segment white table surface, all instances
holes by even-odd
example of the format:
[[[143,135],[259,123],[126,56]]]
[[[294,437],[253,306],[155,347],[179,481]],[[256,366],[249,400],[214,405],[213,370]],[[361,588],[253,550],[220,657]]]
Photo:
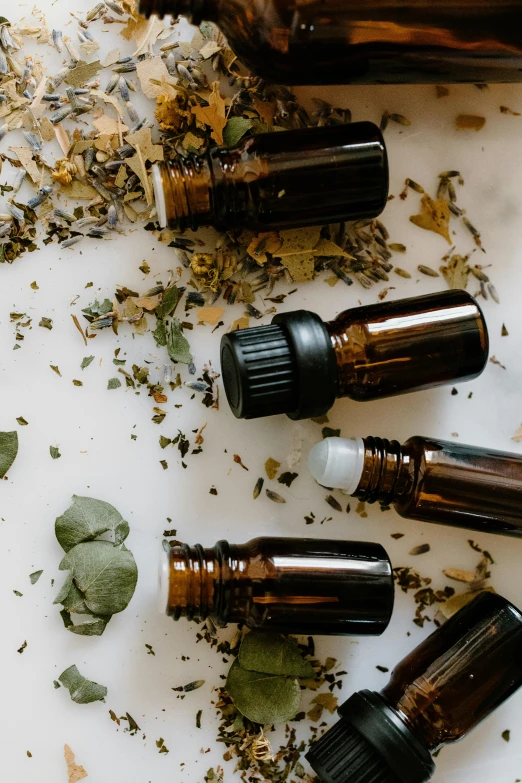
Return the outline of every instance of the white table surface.
[[[222,393],[220,411],[207,410],[185,387],[169,394],[168,415],[160,426],[151,423],[153,400],[143,391],[107,390],[107,380],[115,375],[113,352],[118,346],[129,365],[152,361],[151,379],[161,379],[167,352],[156,349],[151,335],[133,338],[130,327],[121,326],[119,338],[107,329],[85,348],[71,318],[96,297],[112,297],[117,283],[143,291],[179,264],[173,252],[140,227],[109,242],[84,242],[75,250],[58,250],[55,243],[0,269],[0,430],[19,430],[20,454],[0,489],[1,703],[0,769],[5,783],[59,783],[67,780],[62,747],[68,743],[95,783],[202,782],[206,769],[222,762],[223,744],[217,744],[212,690],[228,667],[205,642],[196,644],[196,625],[158,615],[156,607],[157,557],[164,528],[177,527],[179,539],[211,545],[221,537],[238,544],[260,534],[364,539],[382,542],[396,565],[412,565],[439,587],[447,583],[440,570],[449,567],[473,568],[479,556],[468,547],[469,532],[407,521],[371,508],[367,519],[334,511],[324,501],[325,492],[307,476],[306,455],[322,429],[311,421],[293,423],[285,417],[248,421],[235,420]],[[297,90],[305,102],[314,94],[352,109],[354,120],[379,120],[385,108],[406,115],[413,123],[407,128],[391,123],[386,133],[391,165],[391,192],[398,195],[408,175],[434,193],[438,172],[458,168],[466,179],[458,200],[482,234],[487,255],[475,254],[476,262],[488,263],[502,303],[482,302],[491,335],[491,351],[507,368],[489,363],[482,377],[451,395],[451,387],[365,404],[339,400],[330,414],[330,424],[347,436],[372,434],[403,439],[413,434],[426,434],[509,450],[522,449],[509,438],[521,423],[521,281],[522,118],[499,113],[500,104],[522,111],[522,86],[495,86],[482,92],[471,86],[451,87],[449,97],[436,100],[434,87],[329,88]],[[66,632],[53,600],[64,575],[57,569],[62,553],[54,535],[54,518],[65,510],[73,493],[91,495],[114,504],[131,525],[130,545],[139,566],[139,584],[129,609],[113,618],[102,638],[83,638]],[[437,268],[448,247],[442,238],[409,224],[420,198],[411,191],[407,201],[392,200],[383,217],[393,240],[407,245],[408,253],[395,261],[413,274],[410,281],[391,273],[391,282],[365,291],[358,284],[329,286],[321,279],[303,286],[277,309],[310,308],[326,319],[349,306],[375,302],[384,285],[394,285],[390,299],[444,289],[446,283],[416,273],[419,262]],[[449,783],[512,783],[522,775],[522,691],[462,743],[440,753],[434,781]],[[380,689],[388,678],[374,666],[391,666],[434,628],[430,623],[422,630],[413,625],[414,599],[398,592],[393,620],[382,638],[316,638],[318,655],[335,655],[347,671],[342,698],[361,687]],[[522,588],[519,577],[522,541],[478,534],[471,536],[494,555],[492,583],[499,592],[522,606]],[[269,455],[284,463],[297,430],[304,443],[298,478],[289,489],[267,482],[287,498],[287,505],[276,505],[263,494],[254,503],[251,491]],[[73,662],[87,676],[108,686],[107,704],[77,705],[52,681]],[[225,326],[212,335],[210,326],[197,326],[188,334],[198,370],[210,360],[217,369],[219,336],[244,310],[240,305],[225,309]],[[196,429],[207,422],[203,455],[187,457],[188,470],[182,470],[177,450],[160,450],[157,438]],[[15,329],[8,316],[14,309],[34,319],[19,350],[13,352]],[[482,132],[456,132],[455,115],[474,112],[488,118]],[[68,20],[69,4],[42,2],[51,26],[63,27]],[[131,737],[110,720],[109,708],[121,715],[129,711],[143,731]],[[206,685],[180,700],[171,688],[201,677]],[[465,254],[475,247],[469,234],[458,226],[454,238],[457,252]],[[119,44],[123,52],[133,50],[104,25],[103,52]],[[407,555],[411,547],[429,542],[432,552],[416,558]],[[311,511],[329,522],[306,527],[303,516]],[[37,326],[42,315],[54,319],[52,332]],[[87,370],[80,370],[81,358],[92,353],[97,358]],[[28,573],[44,568],[42,579],[32,587]],[[62,459],[51,460],[48,446],[59,445]],[[160,755],[155,741],[162,736],[170,752]],[[146,279],[138,268],[146,258],[152,272]],[[224,780],[240,780],[228,763]],[[239,453],[249,472],[233,462],[232,454]],[[195,714],[202,708],[202,729],[195,727]],[[0,150],[16,142],[13,134],[1,143]],[[509,745],[500,736],[504,729],[512,730]],[[86,10],[92,4],[76,1],[73,8]],[[18,427],[17,416],[26,418],[30,426]],[[389,536],[396,531],[406,535],[396,542]],[[25,10],[17,7],[10,14],[13,20]],[[59,365],[62,378],[50,369],[49,364]],[[165,458],[170,466],[165,472],[158,461]],[[212,484],[218,488],[218,497],[208,494]],[[152,645],[156,656],[148,655],[145,643]],[[21,655],[16,651],[26,639],[27,647]],[[510,336],[500,337],[503,322]]]

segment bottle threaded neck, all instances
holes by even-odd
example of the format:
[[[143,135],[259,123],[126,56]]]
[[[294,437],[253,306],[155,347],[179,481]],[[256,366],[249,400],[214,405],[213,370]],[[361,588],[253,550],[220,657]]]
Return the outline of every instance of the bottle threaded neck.
[[[182,15],[187,17],[191,22],[193,15],[192,7],[193,3],[192,0],[139,0],[139,13],[147,18],[154,14],[162,19],[165,15],[170,14],[175,17]]]
[[[400,443],[395,440],[391,441],[371,436],[363,439],[364,443],[364,460],[362,474],[355,495],[363,502],[373,503],[377,501],[387,504],[397,499],[401,488],[401,471],[404,464],[404,454]]]
[[[158,211],[163,213],[165,225],[180,231],[188,229],[196,230],[199,226],[209,224],[211,216],[211,192],[212,184],[210,168],[206,157],[191,156],[183,159],[179,158],[158,165],[157,171],[160,175],[154,178],[156,193],[156,201],[161,203],[162,208]]]
[[[205,620],[211,612],[214,604],[216,590],[216,579],[219,571],[214,548],[205,549],[200,545],[190,546],[185,544],[171,548],[169,555],[167,613],[176,620],[185,617],[190,620],[194,619]]]

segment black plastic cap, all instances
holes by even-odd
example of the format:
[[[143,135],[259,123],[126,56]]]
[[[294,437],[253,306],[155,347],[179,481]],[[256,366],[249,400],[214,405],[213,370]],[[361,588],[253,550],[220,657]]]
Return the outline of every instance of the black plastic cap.
[[[239,418],[255,418],[285,413],[293,419],[300,419],[318,416],[328,411],[336,398],[337,386],[337,372],[335,356],[326,327],[316,314],[302,310],[276,316],[270,325],[250,328],[229,333],[223,336],[221,342],[221,370],[227,399],[234,414]]]
[[[378,693],[365,690],[356,693],[342,705],[339,711],[341,719],[314,744],[305,756],[323,783],[426,783],[433,775],[435,766],[430,754],[396,713],[390,709]]]

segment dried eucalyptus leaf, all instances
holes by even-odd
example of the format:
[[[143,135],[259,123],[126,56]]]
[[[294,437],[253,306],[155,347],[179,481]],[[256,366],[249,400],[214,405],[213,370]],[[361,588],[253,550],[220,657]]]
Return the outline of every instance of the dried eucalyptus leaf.
[[[242,714],[250,720],[261,724],[283,723],[294,718],[299,709],[301,697],[300,685],[297,679],[290,677],[279,676],[243,669],[237,658],[230,668],[226,683],[226,688],[236,707]]]
[[[70,613],[81,614],[91,614],[91,610],[86,606],[84,594],[78,589],[73,580],[68,593],[64,596],[60,602],[65,610]]]
[[[244,669],[276,675],[285,675],[303,678],[314,678],[314,669],[309,662],[304,660],[296,640],[291,637],[285,637],[275,633],[264,633],[253,631],[244,637],[239,652],[238,661]]]
[[[32,585],[36,584],[40,578],[43,573],[43,570],[39,570],[34,572],[29,575],[30,581]]]
[[[123,544],[115,545],[107,541],[89,541],[77,545],[66,554],[59,566],[60,570],[71,570],[76,587],[84,594],[85,604],[92,614],[104,616],[124,611],[133,596],[137,581],[138,573],[133,555]]]
[[[55,524],[55,534],[62,548],[67,552],[79,543],[93,540],[105,532],[112,531],[116,545],[122,543],[127,537],[129,533],[129,525],[111,504],[89,497],[73,495],[73,502],[63,515],[57,518]]]
[[[4,477],[12,465],[18,453],[18,435],[16,431],[10,432],[0,432],[0,480]]]
[[[167,335],[167,348],[169,356],[172,361],[188,364],[192,361],[192,356],[189,343],[182,333],[180,323],[178,319],[172,319]]]
[[[72,700],[79,704],[85,704],[104,699],[107,694],[107,688],[104,686],[89,680],[81,675],[76,666],[72,665],[61,674],[58,679],[64,687],[68,689]]]
[[[152,333],[157,346],[158,347],[167,346],[167,335],[165,321],[159,317],[157,318],[156,329]]]
[[[53,603],[54,604],[62,604],[67,597],[70,591],[73,584],[73,576],[71,572],[69,572],[60,590]]]

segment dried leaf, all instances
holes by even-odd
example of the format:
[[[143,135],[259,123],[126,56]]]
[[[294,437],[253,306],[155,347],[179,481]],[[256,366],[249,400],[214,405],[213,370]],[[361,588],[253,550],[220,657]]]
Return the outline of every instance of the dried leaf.
[[[100,134],[115,135],[120,132],[125,133],[129,130],[125,124],[120,121],[105,114],[97,119],[93,120],[92,125],[98,130]]]
[[[276,476],[281,463],[274,459],[270,457],[265,461],[265,471],[269,479],[273,480]]]
[[[315,257],[313,253],[297,253],[299,254],[289,255],[282,260],[282,264],[289,272],[294,283],[298,283],[305,282],[313,279],[314,275]]]
[[[263,101],[254,96],[253,99],[253,105],[262,120],[268,127],[272,127],[275,111],[275,103],[267,101]]]
[[[449,228],[450,212],[447,202],[443,199],[433,200],[428,194],[424,194],[421,201],[421,213],[410,217],[410,221],[421,228],[439,234],[450,244]]]
[[[172,361],[188,364],[192,361],[192,355],[188,341],[182,333],[180,323],[178,319],[174,318],[171,322],[167,332],[167,348],[169,356]]]
[[[33,158],[33,150],[29,147],[21,146],[23,147],[18,147],[10,146],[9,149],[16,154],[22,165],[32,180],[34,184],[39,184],[41,179],[41,174]]]
[[[127,142],[136,148],[139,147],[143,156],[143,160],[148,160],[152,162],[160,161],[164,159],[164,155],[163,146],[152,142],[151,133],[151,128],[143,128],[133,134],[129,134],[125,137]]]
[[[88,776],[88,774],[84,768],[84,767],[75,763],[75,755],[66,743],[64,746],[64,756],[67,767],[68,783],[77,783]]]
[[[296,229],[283,230],[278,233],[283,244],[277,252],[277,257],[282,258],[296,254],[311,253],[319,242],[321,230],[321,226],[312,226]]]
[[[205,322],[211,325],[215,325],[219,322],[225,311],[225,308],[221,307],[213,307],[209,306],[198,309],[198,320]]]
[[[456,119],[456,130],[473,130],[477,131],[481,130],[484,126],[486,122],[486,118],[481,116],[464,114],[459,114]]]
[[[160,56],[156,56],[140,61],[136,63],[136,70],[144,95],[153,99],[165,92],[163,82],[168,81],[170,77],[166,65]]]
[[[93,79],[102,67],[100,60],[97,60],[90,63],[81,62],[72,69],[70,70],[65,78],[65,82],[76,89],[82,86],[87,82]]]
[[[514,442],[518,443],[522,442],[522,424],[515,432],[511,437],[511,438]]]
[[[442,573],[447,577],[454,580],[466,583],[473,583],[476,578],[475,572],[468,571],[459,569],[450,568],[448,569],[443,569]]]
[[[213,56],[223,48],[215,41],[211,40],[204,44],[204,45],[199,51],[200,56],[204,59],[207,59]]]
[[[263,232],[252,239],[247,249],[248,254],[259,264],[267,263],[268,259],[268,254],[275,255],[282,246],[283,242],[278,233],[276,232]]]
[[[208,125],[211,129],[211,136],[219,145],[223,145],[223,130],[227,122],[225,115],[225,102],[220,93],[218,80],[212,83],[212,92],[208,100],[208,106],[204,107],[200,105],[193,106],[191,110],[198,121],[205,125]]]
[[[453,255],[445,266],[441,266],[440,269],[449,287],[453,289],[466,289],[467,287],[470,269],[468,263],[468,257],[464,257],[460,255]]]

